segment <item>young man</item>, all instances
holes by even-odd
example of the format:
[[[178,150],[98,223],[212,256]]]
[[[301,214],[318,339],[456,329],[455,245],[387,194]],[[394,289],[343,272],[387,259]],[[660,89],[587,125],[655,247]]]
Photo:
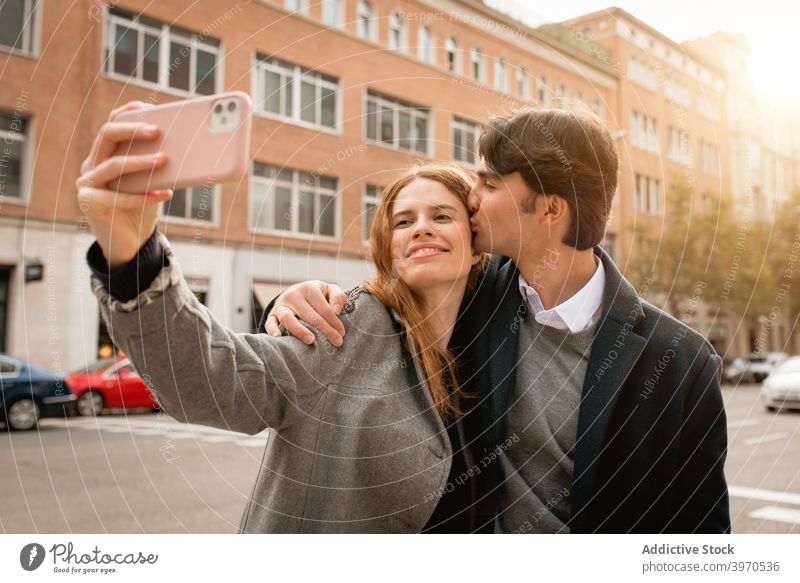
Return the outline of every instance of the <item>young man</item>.
[[[560,110],[528,109],[490,121],[479,142],[481,163],[470,200],[476,248],[495,254],[478,289],[465,299],[450,346],[458,358],[463,388],[478,396],[466,405],[469,411],[450,434],[454,450],[465,454],[450,474],[450,488],[430,529],[507,532],[617,532],[726,533],[730,531],[727,488],[723,470],[727,447],[726,424],[719,384],[721,360],[704,337],[640,298],[600,246],[617,184],[618,157],[612,137],[597,117]],[[277,298],[262,319],[262,330],[279,335],[279,325],[306,341],[310,335],[296,317],[321,329],[335,345],[343,341],[337,313],[342,301],[341,289],[317,282],[296,285]]]

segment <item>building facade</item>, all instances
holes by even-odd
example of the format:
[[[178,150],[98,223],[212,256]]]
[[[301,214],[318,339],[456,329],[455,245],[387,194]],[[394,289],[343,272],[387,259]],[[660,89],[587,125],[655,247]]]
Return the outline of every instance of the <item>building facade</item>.
[[[264,303],[285,285],[314,277],[350,287],[370,276],[365,233],[379,185],[395,172],[419,160],[450,159],[475,167],[474,139],[489,114],[529,102],[568,105],[559,88],[565,88],[609,120],[618,79],[606,64],[538,31],[526,28],[475,1],[202,2],[172,0],[156,3],[47,0],[39,3],[24,0],[2,4],[0,131],[10,145],[0,202],[0,275],[3,351],[51,369],[72,369],[112,350],[90,289],[84,255],[92,240],[77,202],[74,184],[94,136],[113,108],[133,99],[153,104],[236,89],[251,94],[255,110],[249,171],[238,182],[207,189],[180,190],[165,208],[160,228],[167,233],[193,289],[223,323],[240,332],[250,331]]]
[[[167,233],[194,292],[224,324],[239,332],[252,331],[265,303],[288,283],[317,278],[350,287],[370,276],[366,230],[383,181],[416,161],[445,159],[476,167],[475,139],[488,116],[524,104],[591,109],[603,119],[617,140],[622,157],[618,194],[604,245],[623,266],[638,229],[651,229],[663,218],[664,194],[675,180],[691,181],[700,193],[729,193],[740,183],[732,160],[741,146],[731,112],[730,72],[701,49],[681,46],[624,11],[613,9],[579,17],[554,30],[529,28],[476,0],[255,0],[242,2],[167,0],[161,2],[81,0],[9,0],[0,6],[0,136],[4,145],[0,178],[0,350],[50,369],[73,369],[113,350],[89,287],[85,253],[92,241],[73,186],[93,139],[111,110],[130,100],[158,103],[234,90],[247,92],[255,104],[250,166],[237,183],[178,191],[164,209],[160,229]],[[721,333],[711,323],[698,322],[698,328],[713,338]]]

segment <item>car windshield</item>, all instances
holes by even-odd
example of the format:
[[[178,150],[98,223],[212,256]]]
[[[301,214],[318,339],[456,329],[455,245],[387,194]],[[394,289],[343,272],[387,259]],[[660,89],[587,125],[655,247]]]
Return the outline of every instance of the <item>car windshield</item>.
[[[71,372],[74,374],[89,374],[98,372],[103,370],[114,363],[117,360],[113,357],[108,357],[83,366]]]
[[[800,372],[800,358],[798,359],[792,359],[785,362],[783,364],[776,368],[775,372],[780,374],[789,373],[793,373]]]

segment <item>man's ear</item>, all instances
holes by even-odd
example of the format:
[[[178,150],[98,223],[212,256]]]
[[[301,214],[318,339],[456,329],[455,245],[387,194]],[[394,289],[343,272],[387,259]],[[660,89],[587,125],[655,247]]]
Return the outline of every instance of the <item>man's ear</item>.
[[[565,199],[556,195],[543,195],[542,197],[546,206],[545,211],[550,223],[554,223],[559,222],[569,215],[568,205]]]

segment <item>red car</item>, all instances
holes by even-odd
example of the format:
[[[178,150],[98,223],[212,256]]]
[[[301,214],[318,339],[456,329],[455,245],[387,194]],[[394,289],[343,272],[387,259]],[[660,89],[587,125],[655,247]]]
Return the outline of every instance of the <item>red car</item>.
[[[136,372],[131,362],[126,358],[109,357],[86,366],[68,375],[65,380],[77,397],[77,411],[79,415],[92,416],[101,414],[103,410],[116,408],[131,409],[144,407],[153,410],[159,407],[146,385]]]

